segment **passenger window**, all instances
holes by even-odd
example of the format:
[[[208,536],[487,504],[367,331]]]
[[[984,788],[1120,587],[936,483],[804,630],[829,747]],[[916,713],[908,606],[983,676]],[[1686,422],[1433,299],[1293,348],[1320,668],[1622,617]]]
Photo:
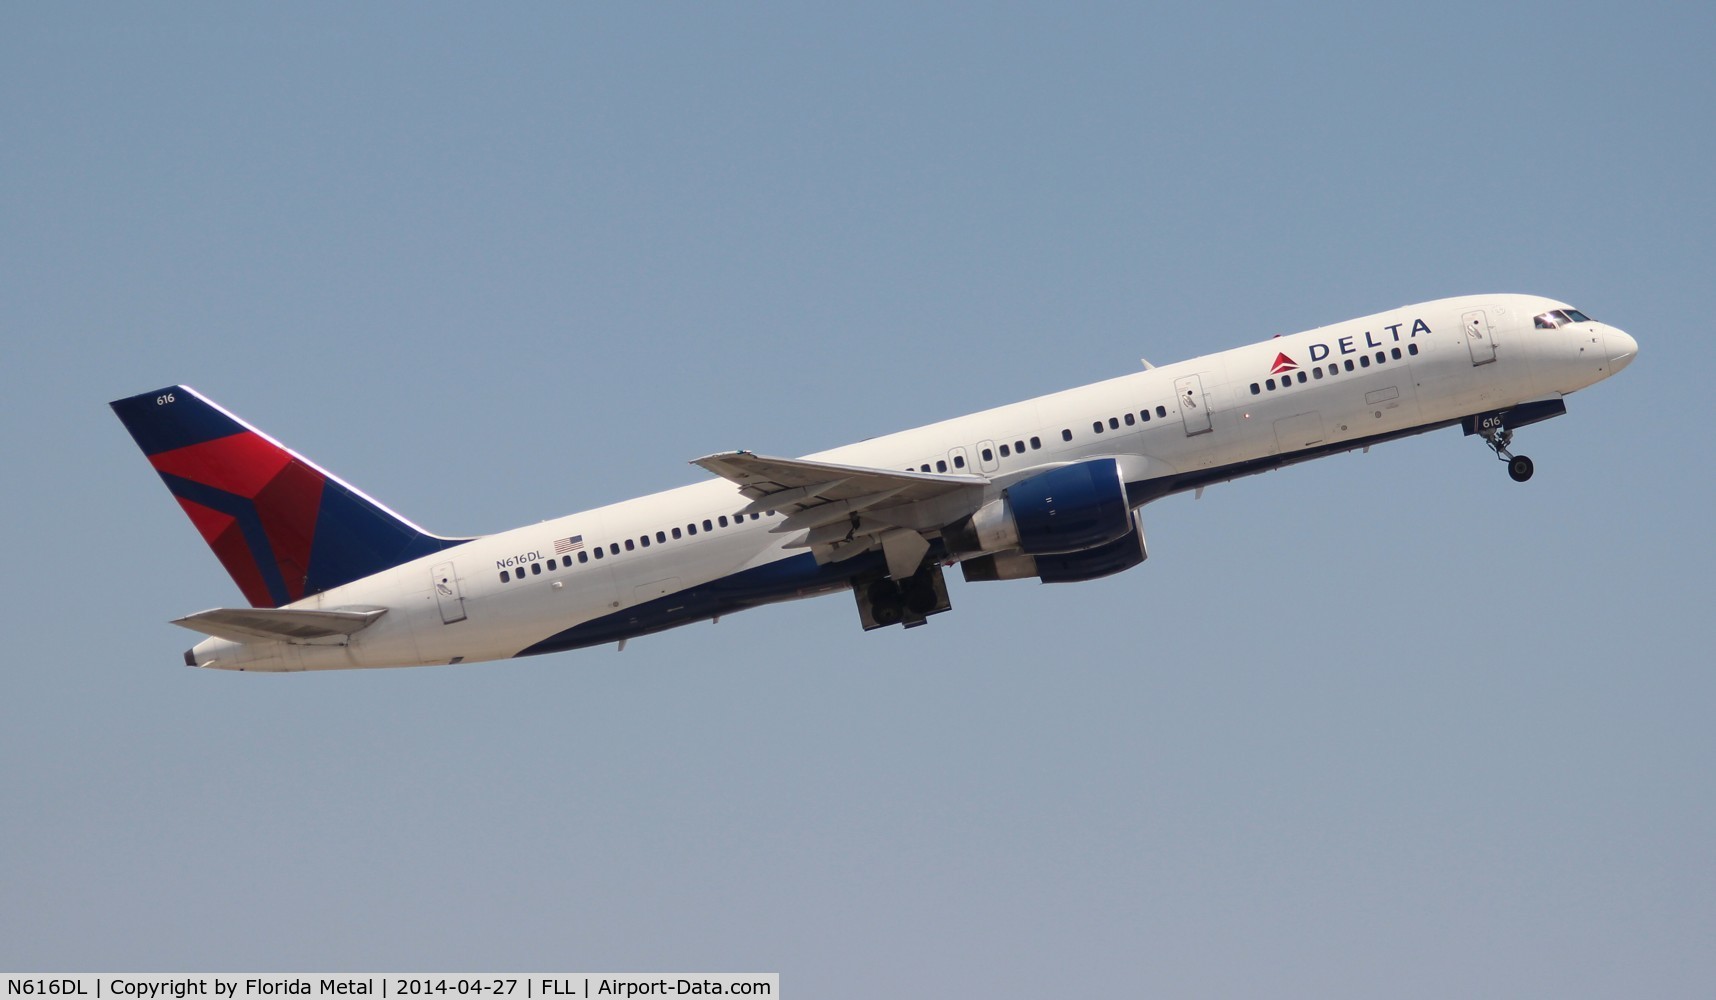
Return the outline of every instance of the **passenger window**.
[[[1376,363],[1380,365],[1386,363],[1387,357],[1386,353],[1382,351],[1378,351],[1375,356]]]
[[[994,460],[994,454],[991,448],[984,448],[981,452],[981,460],[987,463]],[[1005,445],[1000,446],[1005,449]]]
[[[1308,379],[1307,374],[1303,371],[1299,371],[1296,376],[1297,380],[1300,384],[1306,383]]]
[[[658,543],[665,543],[667,539],[665,532],[658,530],[655,534],[655,538]]]
[[[945,460],[937,460],[935,464],[937,473],[945,473],[949,470]]]
[[[1273,391],[1276,389],[1276,384],[1273,378],[1266,379],[1265,385],[1268,390]]]
[[[1368,368],[1371,362],[1369,356],[1360,356],[1359,361],[1359,366],[1362,368]]]
[[[1324,376],[1324,371],[1320,366],[1312,370],[1313,379],[1321,380]]]
[[[677,526],[671,529],[671,537],[676,540],[680,539],[683,536],[680,528]]]
[[[625,550],[629,552],[635,550],[635,546],[632,539],[629,538],[624,541]]]
[[[600,547],[596,547],[594,550],[594,557],[598,560],[604,559],[604,549]]]
[[[1261,391],[1259,383],[1250,383],[1250,392],[1254,395],[1259,395]]]
[[[501,582],[505,583],[510,581],[511,575],[508,570],[502,570],[499,575]]]
[[[1332,363],[1328,366],[1330,376],[1339,374],[1339,368],[1338,364]]]
[[[1391,351],[1392,358],[1399,361],[1402,357],[1402,353],[1400,347],[1394,347]]]
[[[723,515],[718,517],[717,522],[720,527],[729,527],[729,522],[727,516]]]
[[[1034,436],[1030,440],[1030,445],[1032,450],[1039,450],[1042,446],[1039,438]],[[1024,449],[1022,445],[1017,449],[1022,452]]]
[[[927,473],[931,472],[931,468],[929,464],[924,464],[920,466],[920,472]]]
[[[1148,422],[1152,419],[1150,411],[1147,409],[1139,412],[1141,413],[1139,414],[1141,421]]]
[[[1093,432],[1099,434],[1103,432],[1103,427],[1101,421],[1095,421],[1093,424]]]
[[[610,555],[618,556],[620,549],[619,543],[610,543],[609,548]]]
[[[547,562],[547,569],[550,571],[554,571],[557,567],[555,558],[550,558]]]
[[[1010,456],[1009,446],[1005,444],[998,445],[1000,457],[1004,458]]]
[[[1119,426],[1119,422],[1117,418],[1111,416],[1108,421],[1109,429],[1117,430]]]
[[[1135,426],[1136,421],[1134,416],[1130,411],[1123,416],[1124,423],[1128,426]]]
[[[1061,433],[1063,441],[1068,442],[1072,441],[1072,432],[1068,429],[1064,429]]]
[[[578,560],[580,564],[587,563],[589,560],[587,551],[580,551],[578,554]]]
[[[963,455],[954,455],[954,467],[962,470],[965,466],[965,460]]]
[[[640,536],[639,541],[640,546],[646,548],[650,546],[651,542],[650,536],[646,534],[647,535]]]
[[[1415,356],[1419,354],[1418,344],[1413,343],[1408,345],[1407,352],[1410,356]]]
[[[1163,418],[1167,417],[1167,412],[1165,406],[1159,404],[1155,409],[1155,411],[1157,416]]]
[[[702,527],[705,532],[713,531],[713,525],[709,519],[704,519],[702,522]]]
[[[541,571],[541,565],[538,563],[531,563],[531,571],[533,575],[540,575]]]
[[[1344,361],[1344,367],[1346,371],[1351,372],[1355,370],[1355,366],[1353,360],[1349,358]]]

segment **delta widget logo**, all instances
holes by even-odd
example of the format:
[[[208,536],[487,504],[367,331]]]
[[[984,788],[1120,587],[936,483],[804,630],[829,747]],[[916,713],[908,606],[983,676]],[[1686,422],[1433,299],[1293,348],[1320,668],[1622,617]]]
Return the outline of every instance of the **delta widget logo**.
[[[1297,370],[1300,366],[1288,356],[1284,353],[1278,353],[1270,370],[1270,375],[1276,375]]]

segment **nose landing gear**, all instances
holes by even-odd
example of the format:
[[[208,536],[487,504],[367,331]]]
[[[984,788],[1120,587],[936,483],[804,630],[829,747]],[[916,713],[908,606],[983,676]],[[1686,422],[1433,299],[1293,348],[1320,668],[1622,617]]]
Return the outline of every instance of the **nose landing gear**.
[[[1501,418],[1498,416],[1479,421],[1478,433],[1495,454],[1498,459],[1507,463],[1508,473],[1513,481],[1522,483],[1528,481],[1534,473],[1534,464],[1529,457],[1522,455],[1515,456],[1508,450],[1513,438],[1513,430],[1507,427]]]
[[[1507,464],[1509,475],[1516,482],[1525,482],[1532,477],[1534,469],[1532,461],[1523,455],[1515,456],[1509,450],[1515,429],[1564,414],[1567,406],[1559,396],[1515,404],[1505,409],[1488,411],[1463,418],[1461,424],[1465,435],[1480,435],[1498,458]]]

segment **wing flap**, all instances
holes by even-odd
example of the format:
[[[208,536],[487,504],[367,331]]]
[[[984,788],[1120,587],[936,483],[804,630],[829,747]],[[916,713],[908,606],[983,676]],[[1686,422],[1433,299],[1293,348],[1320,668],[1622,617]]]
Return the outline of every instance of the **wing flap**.
[[[370,625],[387,611],[384,607],[333,611],[283,609],[220,608],[205,611],[174,620],[174,624],[218,638],[240,643],[259,641],[282,641],[300,643],[351,635]]]

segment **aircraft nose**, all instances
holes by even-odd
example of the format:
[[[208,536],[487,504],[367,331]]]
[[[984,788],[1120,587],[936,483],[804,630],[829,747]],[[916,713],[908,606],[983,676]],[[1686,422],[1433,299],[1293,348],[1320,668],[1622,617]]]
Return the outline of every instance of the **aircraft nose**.
[[[1612,372],[1617,372],[1628,365],[1635,357],[1638,349],[1636,341],[1625,332],[1613,327],[1606,327],[1604,334],[1605,344],[1610,361]]]

